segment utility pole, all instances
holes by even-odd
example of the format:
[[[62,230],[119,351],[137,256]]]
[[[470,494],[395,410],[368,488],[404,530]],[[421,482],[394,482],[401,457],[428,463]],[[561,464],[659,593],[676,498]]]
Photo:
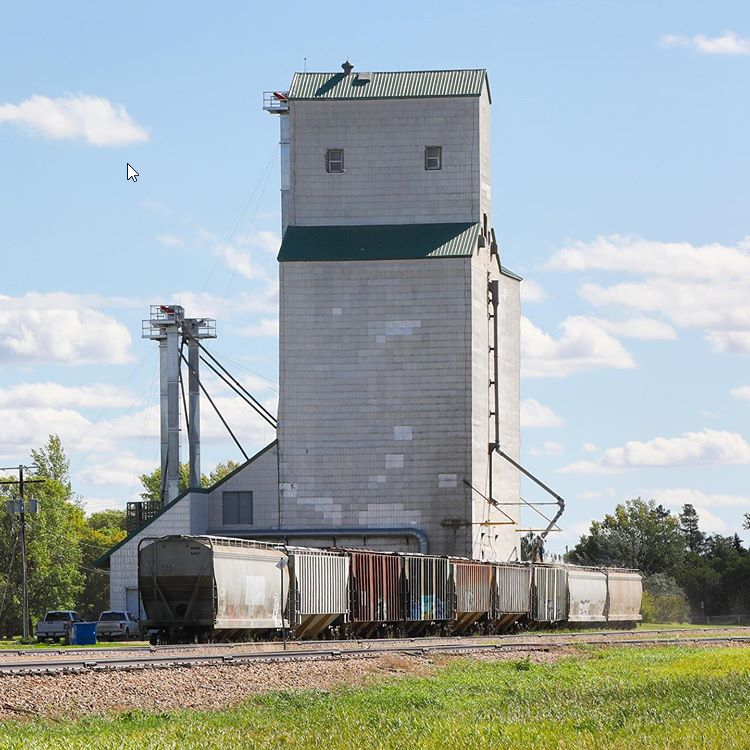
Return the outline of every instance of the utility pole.
[[[27,467],[20,465],[16,467],[5,467],[1,470],[18,469],[18,480],[2,480],[0,484],[17,484],[19,489],[19,499],[17,504],[10,500],[9,507],[12,511],[20,513],[20,531],[22,562],[22,596],[23,618],[23,635],[24,641],[30,637],[30,623],[28,597],[28,570],[26,536],[26,509],[24,493],[25,484],[45,482],[42,478],[29,480],[24,477],[24,471]],[[31,512],[36,512],[36,502],[32,500]]]
[[[24,487],[24,467],[20,464],[18,468],[19,474],[19,489],[20,509],[21,537],[22,567],[22,588],[23,610],[23,636],[24,640],[29,639],[30,635],[29,613],[28,600],[28,573],[26,543],[26,525],[25,510]]]

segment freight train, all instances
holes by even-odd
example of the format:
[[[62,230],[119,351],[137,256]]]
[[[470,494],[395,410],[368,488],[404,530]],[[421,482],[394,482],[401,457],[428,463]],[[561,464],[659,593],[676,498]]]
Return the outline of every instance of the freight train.
[[[641,575],[633,570],[593,568],[553,564],[503,563],[409,553],[385,552],[361,549],[317,549],[210,536],[168,536],[140,540],[138,552],[138,583],[145,619],[142,624],[152,643],[221,641],[274,638],[286,629],[298,639],[389,637],[505,632],[522,627],[552,627],[567,623],[578,626],[631,627],[639,620],[642,592]]]

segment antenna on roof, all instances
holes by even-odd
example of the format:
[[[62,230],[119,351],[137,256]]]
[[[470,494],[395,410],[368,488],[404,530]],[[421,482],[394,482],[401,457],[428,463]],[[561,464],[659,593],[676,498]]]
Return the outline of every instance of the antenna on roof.
[[[343,70],[345,75],[348,76],[351,72],[352,71],[354,66],[347,60],[347,61],[342,64],[341,66]]]

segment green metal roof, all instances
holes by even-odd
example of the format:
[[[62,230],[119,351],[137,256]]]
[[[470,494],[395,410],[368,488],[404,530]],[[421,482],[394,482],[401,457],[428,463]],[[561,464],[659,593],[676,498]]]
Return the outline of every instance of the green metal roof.
[[[289,226],[285,232],[278,258],[279,262],[300,261],[337,261],[418,259],[442,257],[471,257],[477,245],[480,226],[476,223],[431,223],[425,224],[339,226]]]
[[[347,75],[343,73],[296,73],[288,93],[288,100],[355,99],[377,99],[480,96],[485,85],[489,97],[489,85],[485,69],[455,70],[363,73],[356,71]]]

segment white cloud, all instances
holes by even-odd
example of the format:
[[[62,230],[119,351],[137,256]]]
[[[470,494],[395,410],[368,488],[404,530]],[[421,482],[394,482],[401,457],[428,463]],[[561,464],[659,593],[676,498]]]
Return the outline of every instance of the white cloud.
[[[549,407],[534,399],[524,399],[521,403],[521,415],[520,413],[521,426],[525,428],[551,428],[563,426],[563,420]]]
[[[257,266],[252,259],[248,251],[238,249],[231,245],[227,245],[222,248],[218,246],[214,248],[214,252],[221,257],[226,265],[241,276],[250,280],[259,279],[268,280],[268,276],[263,269]]]
[[[113,104],[105,98],[82,94],[53,99],[43,96],[35,95],[17,104],[7,103],[0,104],[0,123],[14,123],[25,129],[53,139],[80,139],[97,146],[124,146],[149,140],[148,132],[135,122],[124,106]]]
[[[591,243],[573,243],[554,254],[546,266],[549,270],[622,272],[644,278],[607,285],[588,282],[581,284],[579,291],[581,297],[595,307],[613,306],[650,314],[662,314],[674,327],[701,330],[714,351],[750,353],[750,240],[746,238],[735,246],[711,244],[697,246],[686,243],[671,243],[615,236],[597,238]],[[674,332],[662,322],[649,319],[635,318],[619,331],[620,336],[640,332],[639,338],[665,339],[674,337]],[[621,324],[599,322],[614,333]]]
[[[281,243],[281,237],[276,233],[271,231],[261,230],[251,235],[248,239],[248,243],[258,247],[274,255],[274,256],[278,253]]]
[[[96,497],[86,496],[82,498],[82,503],[88,515],[101,511],[113,509],[124,509],[126,505],[127,500],[121,499],[117,499],[110,497]],[[140,496],[135,496],[133,500],[140,500]]]
[[[650,318],[637,317],[618,321],[599,318],[590,318],[588,319],[613,335],[636,339],[656,341],[661,340],[673,340],[678,337],[673,327],[661,321]]]
[[[652,241],[637,237],[614,236],[599,236],[591,242],[575,242],[555,252],[545,266],[546,270],[561,271],[582,271],[589,270],[620,271],[636,275],[656,276],[677,279],[703,280],[707,278],[718,279],[750,273],[750,250],[747,239],[734,248],[716,243],[696,246],[686,242],[672,242]]]
[[[520,296],[521,294],[521,301],[525,303],[538,303],[542,302],[546,299],[546,295],[541,285],[534,281],[526,279],[521,282]]]
[[[745,354],[750,353],[750,331],[710,331],[706,334],[706,338],[709,342],[713,351],[719,353],[736,353]]]
[[[733,397],[738,399],[750,401],[750,386],[744,386],[731,389],[730,393]]]
[[[562,454],[564,450],[564,446],[559,443],[551,441],[545,441],[541,447],[533,447],[528,451],[529,455],[536,456],[554,456]]]
[[[161,234],[156,237],[157,241],[166,246],[171,247],[180,247],[184,246],[184,241],[178,237],[173,235],[167,234]]]
[[[631,441],[620,447],[608,449],[595,461],[579,461],[558,470],[562,473],[611,473],[633,468],[709,465],[750,464],[750,446],[739,433],[704,429],[700,432],[689,432],[674,438],[657,437],[645,442]]]
[[[585,491],[577,496],[579,500],[589,500],[612,499],[616,496],[616,492],[614,488],[606,488],[604,491],[594,490]]]
[[[17,459],[19,454],[27,454],[32,449],[44,444],[51,433],[59,435],[64,445],[74,444],[91,428],[91,423],[77,411],[70,409],[59,409],[47,407],[0,408],[0,455],[4,459]]]
[[[562,332],[560,339],[555,339],[538,328],[526,318],[522,317],[521,324],[522,375],[528,377],[552,377],[561,378],[577,372],[584,372],[600,368],[612,368],[629,369],[635,367],[632,357],[618,340],[614,338],[593,320],[579,316],[566,318],[560,325]]]
[[[593,443],[589,442],[587,442],[583,444],[581,449],[585,452],[591,452],[591,453],[599,451],[598,447]]]
[[[13,408],[38,408],[43,407],[60,408],[64,407],[85,408],[97,408],[104,407],[119,408],[133,406],[138,402],[134,395],[110,385],[98,383],[86,386],[65,386],[51,381],[41,383],[24,383],[0,389],[0,409]]]
[[[670,34],[665,35],[660,39],[662,46],[669,47],[689,47],[703,54],[724,55],[750,55],[750,39],[743,38],[731,30],[725,30],[720,36],[708,37],[704,35],[698,35],[690,36]]]
[[[170,299],[184,307],[191,317],[205,316],[222,320],[248,313],[278,314],[279,306],[279,294],[277,281],[273,280],[267,284],[264,288],[252,293],[244,291],[234,292],[226,297],[207,293],[199,293],[187,290],[177,292],[170,295]]]
[[[129,361],[130,334],[125,327],[110,316],[88,307],[76,305],[71,298],[58,306],[45,295],[29,293],[20,298],[0,297],[0,362],[52,362],[70,364],[115,364]]]
[[[707,493],[696,489],[684,488],[672,488],[666,489],[646,490],[639,494],[644,497],[649,497],[668,507],[680,508],[685,504],[691,504],[697,507],[712,508],[721,508],[738,507],[750,505],[750,497],[729,494],[713,493]]]
[[[96,486],[130,486],[137,481],[139,474],[148,473],[154,470],[155,466],[154,462],[138,457],[131,453],[125,452],[119,452],[115,455],[99,456],[93,456],[87,463],[86,467],[79,471],[79,478],[85,483]]]
[[[276,319],[262,319],[259,323],[239,329],[238,332],[240,335],[252,337],[277,337],[279,334],[279,321]]]

